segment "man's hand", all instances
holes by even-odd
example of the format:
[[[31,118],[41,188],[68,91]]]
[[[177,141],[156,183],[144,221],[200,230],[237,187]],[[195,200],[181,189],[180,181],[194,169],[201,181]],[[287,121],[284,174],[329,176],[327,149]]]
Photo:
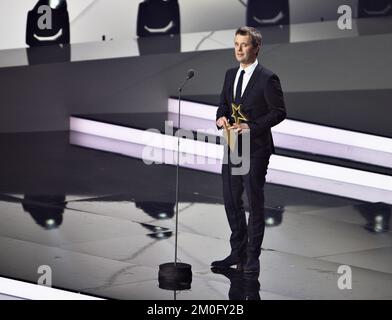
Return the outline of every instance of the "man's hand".
[[[220,117],[216,122],[216,124],[218,127],[222,127],[225,123],[228,127],[229,124],[227,118],[224,116]]]
[[[234,130],[240,134],[241,134],[243,130],[248,130],[250,129],[247,123],[241,123],[239,124],[234,124],[228,129],[233,130]]]

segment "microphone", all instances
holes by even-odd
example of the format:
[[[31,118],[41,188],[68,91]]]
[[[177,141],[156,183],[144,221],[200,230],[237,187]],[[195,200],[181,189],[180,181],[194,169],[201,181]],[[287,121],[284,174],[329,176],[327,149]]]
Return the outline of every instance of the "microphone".
[[[187,81],[194,77],[195,73],[195,70],[193,69],[189,69],[187,72],[186,78],[182,85],[181,86],[178,90],[180,91],[178,92],[181,92]]]
[[[188,80],[194,77],[195,73],[195,70],[193,69],[189,69],[187,73],[187,80]]]

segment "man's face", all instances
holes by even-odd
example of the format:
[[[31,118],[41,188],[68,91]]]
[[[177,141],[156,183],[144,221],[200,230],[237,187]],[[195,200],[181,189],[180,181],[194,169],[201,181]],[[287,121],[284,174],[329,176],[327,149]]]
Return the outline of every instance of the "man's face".
[[[250,64],[254,62],[257,56],[258,48],[253,47],[251,39],[252,38],[248,35],[244,36],[239,34],[235,36],[235,56],[238,62],[244,64]]]

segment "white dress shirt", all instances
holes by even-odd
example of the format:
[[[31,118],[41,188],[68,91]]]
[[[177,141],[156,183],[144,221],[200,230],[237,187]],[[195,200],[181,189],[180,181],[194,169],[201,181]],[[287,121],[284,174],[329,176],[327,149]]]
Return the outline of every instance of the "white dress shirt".
[[[244,70],[245,72],[243,78],[242,88],[241,95],[242,96],[251,77],[255,69],[258,64],[258,60],[256,59],[254,63],[244,69],[240,67],[237,72],[234,83],[233,92],[233,97],[235,98],[237,84],[240,76],[241,71]]]

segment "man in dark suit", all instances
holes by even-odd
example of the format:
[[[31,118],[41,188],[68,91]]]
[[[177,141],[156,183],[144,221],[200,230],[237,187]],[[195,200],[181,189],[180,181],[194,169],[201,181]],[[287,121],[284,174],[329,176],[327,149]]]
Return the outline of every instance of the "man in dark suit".
[[[224,202],[227,217],[232,232],[230,237],[231,251],[230,255],[223,260],[211,262],[213,267],[230,267],[235,265],[246,273],[260,272],[259,258],[265,229],[264,214],[264,183],[270,156],[274,151],[271,128],[285,119],[286,112],[283,94],[278,76],[258,63],[257,57],[261,47],[261,34],[257,29],[250,27],[242,27],[237,30],[235,36],[235,57],[241,66],[227,70],[216,116],[217,129],[228,128],[238,134],[237,147],[242,160],[247,159],[249,163],[249,170],[243,174],[235,174],[233,169],[238,166],[238,163],[232,163],[233,153],[225,144],[225,155],[222,167],[222,175]],[[243,190],[245,189],[249,204],[249,217],[247,226],[242,199]],[[241,136],[249,134],[249,154],[242,154],[242,141]],[[239,114],[234,110],[240,104],[242,122],[235,121]]]

